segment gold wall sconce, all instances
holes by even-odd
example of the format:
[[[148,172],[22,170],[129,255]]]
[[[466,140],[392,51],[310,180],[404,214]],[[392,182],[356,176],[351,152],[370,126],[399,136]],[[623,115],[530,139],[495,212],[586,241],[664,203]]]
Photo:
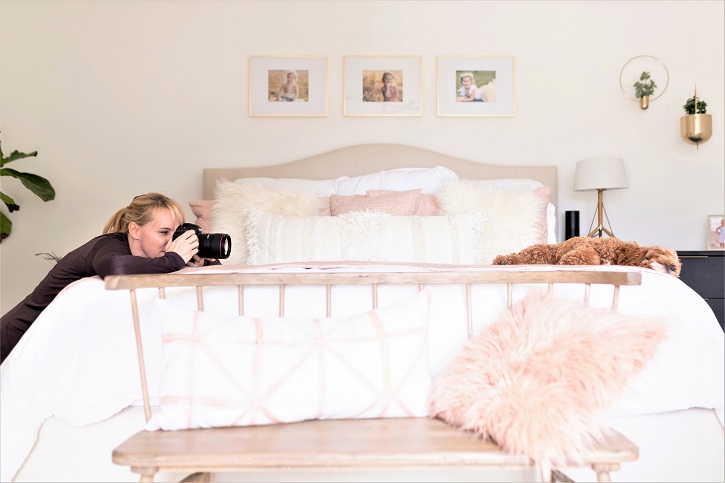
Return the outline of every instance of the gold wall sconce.
[[[648,109],[650,103],[663,95],[667,88],[669,83],[669,73],[665,64],[656,57],[649,55],[638,55],[627,61],[623,66],[620,72],[619,80],[621,89],[626,98],[639,102],[640,109],[644,110]]]
[[[697,149],[699,149],[699,144],[705,142],[711,138],[712,132],[712,115],[706,113],[707,104],[703,100],[698,100],[696,86],[695,87],[693,98],[688,99],[687,103],[683,107],[687,114],[680,118],[680,127],[682,140],[690,144],[695,144]]]

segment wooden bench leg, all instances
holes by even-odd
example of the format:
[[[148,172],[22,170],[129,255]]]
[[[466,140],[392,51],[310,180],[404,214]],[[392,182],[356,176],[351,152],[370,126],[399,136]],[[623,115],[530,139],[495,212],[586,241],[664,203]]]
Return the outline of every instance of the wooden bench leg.
[[[131,471],[140,475],[139,482],[144,483],[149,483],[153,482],[155,474],[158,472],[158,468],[154,467],[130,467]]]
[[[557,482],[568,483],[573,483],[575,482],[564,473],[558,470],[552,470],[551,475],[551,482],[553,483]]]
[[[619,463],[602,463],[600,464],[593,464],[592,467],[597,475],[597,481],[600,483],[611,483],[611,478],[609,474],[612,471],[617,471],[620,467]]]
[[[213,474],[206,472],[197,472],[190,475],[183,479],[180,483],[211,483],[212,480],[211,475]]]

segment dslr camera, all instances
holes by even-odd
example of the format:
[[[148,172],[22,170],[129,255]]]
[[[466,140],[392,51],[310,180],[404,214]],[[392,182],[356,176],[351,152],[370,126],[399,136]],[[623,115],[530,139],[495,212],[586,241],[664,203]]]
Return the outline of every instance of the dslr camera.
[[[202,228],[197,225],[190,223],[184,223],[177,228],[174,233],[172,239],[175,239],[187,231],[192,230],[196,233],[199,242],[199,246],[197,255],[202,258],[219,259],[225,259],[230,256],[232,243],[230,235],[218,233],[202,233]]]

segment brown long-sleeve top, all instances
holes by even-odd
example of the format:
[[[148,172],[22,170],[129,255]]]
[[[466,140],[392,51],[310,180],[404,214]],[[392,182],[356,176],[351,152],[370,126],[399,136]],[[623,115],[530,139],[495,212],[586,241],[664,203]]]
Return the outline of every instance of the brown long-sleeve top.
[[[23,334],[37,318],[44,309],[51,303],[61,290],[71,283],[86,277],[98,275],[103,278],[109,275],[166,273],[177,271],[185,266],[183,258],[175,252],[167,252],[164,256],[156,258],[132,256],[126,233],[111,233],[98,236],[64,256],[29,295],[0,319],[0,360],[4,360]]]

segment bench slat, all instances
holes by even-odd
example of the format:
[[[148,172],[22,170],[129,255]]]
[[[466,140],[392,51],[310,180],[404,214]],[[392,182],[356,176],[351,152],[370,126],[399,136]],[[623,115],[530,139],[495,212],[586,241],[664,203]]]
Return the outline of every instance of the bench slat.
[[[442,467],[449,466],[462,467],[511,468],[531,465],[527,457],[504,452],[495,443],[479,439],[472,433],[454,429],[440,420],[424,418],[377,419],[308,421],[296,423],[247,427],[194,430],[140,432],[132,436],[113,451],[113,463],[135,467],[159,467],[176,471],[227,471],[278,468],[392,467],[399,466]],[[584,453],[583,462],[588,464],[634,461],[638,456],[638,448],[617,431],[609,430],[606,441],[599,448]]]

